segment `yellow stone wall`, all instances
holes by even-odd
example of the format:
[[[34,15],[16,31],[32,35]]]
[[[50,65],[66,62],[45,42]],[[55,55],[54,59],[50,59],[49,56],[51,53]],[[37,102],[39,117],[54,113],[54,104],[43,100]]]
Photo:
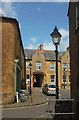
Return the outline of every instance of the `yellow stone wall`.
[[[56,61],[47,61],[45,62],[45,66],[44,66],[45,68],[44,68],[44,71],[46,75],[44,75],[44,81],[43,84],[46,84],[46,83],[52,83],[50,82],[50,75],[55,75],[55,84],[56,84]],[[33,87],[33,73],[36,72],[36,69],[35,68],[36,68],[36,64],[33,63],[32,61],[34,60],[31,61],[31,60],[26,60],[26,64],[27,64],[27,62],[31,62],[32,63],[32,69],[31,69],[31,85]],[[58,83],[60,88],[60,62],[58,62]],[[50,70],[50,63],[55,63],[55,70],[54,71]],[[26,75],[29,75],[29,79],[30,79],[30,70],[28,70],[26,69]],[[26,85],[28,90],[28,87],[30,83],[29,83]],[[40,67],[43,68],[43,66]],[[35,62],[35,61],[34,61]],[[43,65],[43,64],[42,65]],[[35,66],[34,65],[35,65]],[[35,69],[35,70],[34,69]],[[43,72],[43,71],[42,72]]]
[[[67,50],[61,58],[61,69],[60,67],[61,75],[60,82],[61,86],[63,82],[63,77],[64,73],[63,68],[63,63],[66,63],[67,65],[67,71],[65,71],[65,75],[67,76],[67,87],[69,87],[70,83],[69,85],[69,80],[70,72],[68,68],[69,68],[68,64],[70,64],[70,60],[69,49],[67,49]]]
[[[46,58],[44,54],[39,50],[37,50],[32,56],[32,60],[26,60],[26,64],[27,62],[31,62],[32,63],[31,76],[31,85],[33,88],[33,75],[36,74],[41,74],[41,72],[44,76],[43,84],[50,83],[51,83],[50,79],[50,75],[55,75],[55,85],[56,83],[56,61],[46,61]],[[61,61],[58,61],[58,83],[59,89],[61,87],[63,79],[63,73],[64,75],[62,68],[63,63],[67,63],[67,72],[64,74],[67,75],[67,87],[69,87],[69,84],[68,79],[69,81],[68,76],[70,75],[70,71],[68,71],[68,65],[70,62],[69,50],[67,48],[67,50],[61,58]],[[39,70],[36,70],[36,62],[41,62],[41,70],[37,71]],[[55,70],[51,70],[50,67],[50,63],[55,63]],[[30,77],[30,70],[27,70],[26,68],[26,75],[29,75]],[[29,85],[29,84],[27,84],[27,89]],[[28,82],[30,83],[30,81]]]

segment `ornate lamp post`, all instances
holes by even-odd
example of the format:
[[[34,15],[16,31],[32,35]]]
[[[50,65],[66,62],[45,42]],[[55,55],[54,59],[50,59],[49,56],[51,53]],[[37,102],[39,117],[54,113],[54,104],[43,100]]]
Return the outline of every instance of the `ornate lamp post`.
[[[56,54],[56,99],[59,99],[59,94],[58,81],[58,46],[60,43],[61,37],[62,37],[60,33],[58,31],[57,27],[55,26],[54,30],[50,35],[52,38],[52,40],[56,48],[55,52]]]
[[[30,70],[30,97],[31,95],[31,70],[32,64],[31,63],[29,64]]]

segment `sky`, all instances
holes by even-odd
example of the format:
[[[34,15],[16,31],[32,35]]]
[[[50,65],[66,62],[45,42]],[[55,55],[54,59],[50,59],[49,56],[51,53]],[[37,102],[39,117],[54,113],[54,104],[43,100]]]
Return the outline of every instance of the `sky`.
[[[35,2],[2,2],[1,0],[0,9],[0,13],[8,17],[16,18],[18,20],[19,24],[20,31],[23,44],[23,47],[26,49],[38,49],[39,45],[42,44],[43,44],[44,51],[45,50],[54,50],[55,48],[54,43],[53,45],[52,39],[50,35],[53,31],[56,25],[58,29],[62,36],[61,41],[59,46],[59,50],[64,52],[69,45],[69,23],[67,14],[68,12],[68,2]]]

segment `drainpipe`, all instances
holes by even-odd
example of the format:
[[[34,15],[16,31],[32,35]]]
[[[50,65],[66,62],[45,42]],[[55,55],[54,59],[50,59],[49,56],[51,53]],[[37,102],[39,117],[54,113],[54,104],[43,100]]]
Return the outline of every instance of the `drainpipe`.
[[[14,88],[15,92],[15,97],[16,95],[16,87],[17,75],[17,63],[20,61],[16,59],[15,60],[15,82],[14,86],[15,90]]]

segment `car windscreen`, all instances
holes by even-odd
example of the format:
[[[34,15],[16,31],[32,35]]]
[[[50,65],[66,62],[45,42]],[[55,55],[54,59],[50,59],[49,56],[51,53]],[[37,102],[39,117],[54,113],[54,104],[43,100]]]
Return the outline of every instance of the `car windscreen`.
[[[52,88],[56,88],[56,85],[50,85],[47,87]]]

